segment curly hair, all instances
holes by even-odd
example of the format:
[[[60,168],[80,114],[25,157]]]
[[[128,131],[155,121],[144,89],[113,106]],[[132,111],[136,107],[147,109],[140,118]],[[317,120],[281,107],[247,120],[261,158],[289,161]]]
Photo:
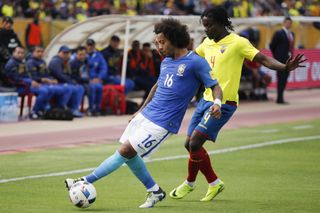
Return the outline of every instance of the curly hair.
[[[201,16],[201,20],[204,18],[202,17],[206,17],[210,20],[223,26],[224,26],[230,30],[234,30],[232,23],[230,20],[229,16],[228,16],[227,12],[223,6],[217,6],[215,7],[209,8],[204,11]]]
[[[165,37],[169,40],[172,45],[178,48],[186,48],[188,45],[190,41],[190,36],[188,32],[188,27],[185,25],[181,24],[178,20],[172,18],[168,18],[166,19],[162,19],[160,23],[155,24],[154,29],[154,33],[157,34],[163,33]]]

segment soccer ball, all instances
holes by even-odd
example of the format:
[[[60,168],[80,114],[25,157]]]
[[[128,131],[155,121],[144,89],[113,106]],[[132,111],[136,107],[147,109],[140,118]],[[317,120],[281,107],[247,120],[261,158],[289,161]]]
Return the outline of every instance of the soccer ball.
[[[95,187],[91,183],[84,181],[79,181],[72,185],[69,191],[69,197],[72,203],[76,206],[80,208],[86,208],[88,207],[95,201],[96,197],[96,191]]]

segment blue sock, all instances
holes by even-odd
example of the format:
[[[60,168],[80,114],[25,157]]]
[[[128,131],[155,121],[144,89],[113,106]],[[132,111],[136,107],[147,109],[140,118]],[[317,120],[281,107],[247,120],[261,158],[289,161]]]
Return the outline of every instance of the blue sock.
[[[148,190],[156,184],[147,169],[144,162],[143,161],[140,156],[137,155],[133,158],[128,160],[126,163],[130,169],[135,175],[144,185]]]
[[[90,174],[84,177],[88,182],[92,183],[102,178],[103,177],[108,175],[117,169],[124,163],[129,160],[120,155],[120,154],[117,150],[114,154],[105,160]]]

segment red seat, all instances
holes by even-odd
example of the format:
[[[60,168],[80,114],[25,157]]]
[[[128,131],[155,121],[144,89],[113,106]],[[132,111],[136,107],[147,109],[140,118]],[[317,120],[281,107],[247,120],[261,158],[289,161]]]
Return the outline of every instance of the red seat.
[[[101,104],[101,109],[103,110],[108,108],[109,107],[113,112],[114,113],[119,115],[121,114],[125,114],[126,112],[126,103],[125,90],[124,86],[120,85],[104,85],[103,88],[103,94]]]

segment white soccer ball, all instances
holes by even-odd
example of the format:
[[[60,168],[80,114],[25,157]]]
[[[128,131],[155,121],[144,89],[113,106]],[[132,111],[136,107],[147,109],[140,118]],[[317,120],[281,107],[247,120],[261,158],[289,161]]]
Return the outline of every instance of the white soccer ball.
[[[96,197],[96,190],[93,184],[90,183],[85,181],[79,181],[72,185],[69,191],[69,197],[72,203],[76,206],[80,208],[86,208],[88,207],[95,201]]]

